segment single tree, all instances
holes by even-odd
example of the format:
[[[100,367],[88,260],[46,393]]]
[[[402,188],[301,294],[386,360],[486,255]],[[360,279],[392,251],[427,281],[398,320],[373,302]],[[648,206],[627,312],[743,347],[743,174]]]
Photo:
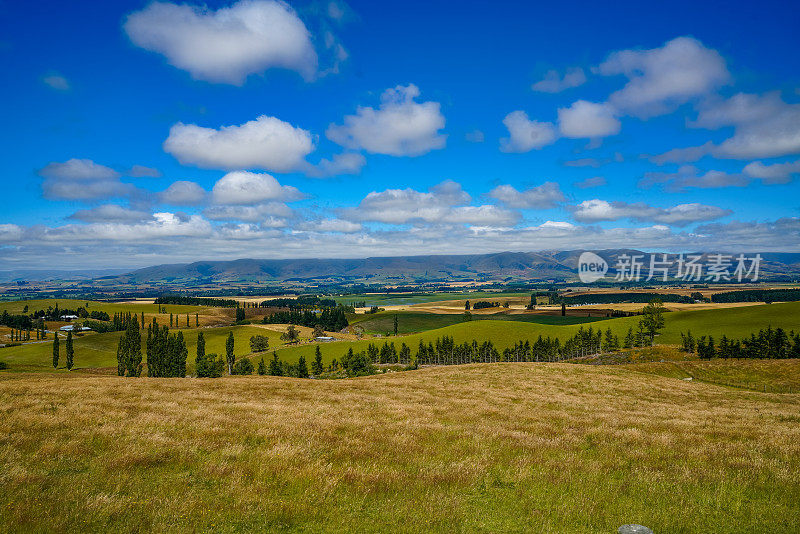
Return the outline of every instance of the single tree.
[[[66,356],[66,365],[67,369],[71,371],[73,367],[74,357],[73,343],[72,332],[68,332],[66,340],[65,348]]]
[[[234,347],[234,338],[232,330],[226,340],[226,359],[228,370],[228,374],[233,374],[233,367],[235,362]]]
[[[276,352],[273,352],[273,357],[269,364],[268,374],[272,376],[284,376],[282,362],[279,360]]]
[[[566,304],[562,302],[561,307],[561,314],[562,316],[566,316]]]
[[[320,347],[318,344],[315,349],[315,358],[312,364],[311,369],[312,373],[316,376],[320,375],[323,371],[322,357]]]
[[[54,336],[54,340],[52,348],[52,358],[53,368],[57,368],[59,361],[59,340],[57,331]]]
[[[398,334],[398,316],[396,313],[393,318],[393,332],[396,337]]]
[[[313,335],[314,338],[321,337],[325,335],[325,332],[322,323],[318,323],[314,326]]]
[[[664,314],[665,309],[661,300],[657,299],[653,299],[648,305],[643,308],[642,312],[643,316],[641,320],[644,331],[649,336],[651,345],[652,345],[655,337],[659,330],[663,329],[665,325]]]
[[[299,337],[299,333],[295,327],[295,326],[290,324],[287,328],[286,332],[281,335],[281,339],[290,343],[293,343],[297,341]]]
[[[297,366],[297,372],[296,376],[299,378],[309,378],[309,371],[306,362],[305,357],[301,355],[299,358]]]
[[[263,357],[262,355],[258,365],[257,371],[259,375],[266,375],[267,373],[267,367]]]
[[[470,301],[468,300],[466,300],[465,306],[465,310],[468,311],[470,310]]]

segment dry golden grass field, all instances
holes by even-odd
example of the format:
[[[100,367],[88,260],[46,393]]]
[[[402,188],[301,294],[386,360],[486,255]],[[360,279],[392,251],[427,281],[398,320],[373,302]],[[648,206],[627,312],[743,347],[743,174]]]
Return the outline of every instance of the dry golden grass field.
[[[326,381],[253,376],[216,379],[130,379],[92,375],[0,374],[0,531],[203,532],[283,531],[300,532],[615,532],[619,525],[632,522],[647,525],[656,532],[797,532],[800,514],[800,395],[762,393],[610,366],[512,363],[433,368],[348,380]],[[780,374],[781,361],[775,361],[771,373]]]

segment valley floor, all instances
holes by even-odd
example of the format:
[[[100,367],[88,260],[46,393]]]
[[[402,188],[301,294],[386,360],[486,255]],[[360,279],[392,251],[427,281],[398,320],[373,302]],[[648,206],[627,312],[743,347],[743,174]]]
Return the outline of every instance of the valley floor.
[[[434,368],[348,380],[324,381],[252,376],[217,379],[129,379],[81,374],[2,374],[0,382],[0,531],[201,531],[592,532],[613,532],[623,523],[642,523],[657,532],[791,532],[800,520],[800,395],[764,393],[659,375],[657,366],[645,373],[624,367],[565,364],[506,363]],[[775,361],[770,374],[796,373],[796,362]]]

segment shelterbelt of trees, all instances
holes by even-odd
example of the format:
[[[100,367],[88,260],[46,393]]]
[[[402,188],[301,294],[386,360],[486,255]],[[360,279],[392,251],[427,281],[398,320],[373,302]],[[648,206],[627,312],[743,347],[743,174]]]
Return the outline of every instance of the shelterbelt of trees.
[[[280,311],[264,317],[262,321],[263,324],[291,324],[313,328],[317,326],[321,326],[323,330],[334,332],[341,330],[349,325],[345,312],[345,308],[341,306],[333,308],[325,308],[319,314],[309,310],[302,311],[298,310]]]
[[[787,333],[784,329],[768,327],[749,337],[740,340],[730,339],[723,335],[717,343],[711,335],[696,338],[690,331],[681,334],[683,350],[689,353],[697,353],[701,359],[724,358],[781,359],[800,358],[800,334],[793,331]]]
[[[791,302],[800,301],[800,288],[790,288],[786,289],[766,289],[740,290],[722,293],[713,294],[711,297],[712,302],[719,303],[750,302]]]

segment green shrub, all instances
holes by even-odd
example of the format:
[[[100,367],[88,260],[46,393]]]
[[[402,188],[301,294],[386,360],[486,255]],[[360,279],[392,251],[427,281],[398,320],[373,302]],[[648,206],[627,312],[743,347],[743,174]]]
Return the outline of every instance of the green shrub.
[[[249,375],[253,374],[254,368],[252,363],[249,358],[245,357],[240,360],[236,361],[233,367],[232,372],[233,375]]]
[[[212,353],[198,358],[196,361],[196,372],[198,377],[202,377],[217,378],[223,375],[225,368],[225,360],[217,355]]]

